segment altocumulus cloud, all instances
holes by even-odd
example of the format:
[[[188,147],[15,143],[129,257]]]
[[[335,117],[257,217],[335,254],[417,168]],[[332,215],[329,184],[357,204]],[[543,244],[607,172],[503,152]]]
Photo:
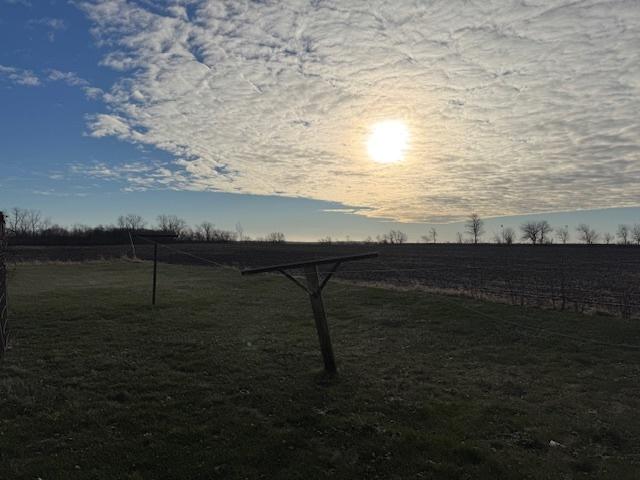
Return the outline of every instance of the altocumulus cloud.
[[[80,3],[90,19],[98,42],[108,51],[100,63],[122,72],[122,78],[103,97],[108,109],[89,118],[90,135],[109,136],[162,149],[176,156],[172,165],[138,170],[132,188],[171,188],[296,196],[343,202],[364,214],[409,221],[446,221],[460,218],[472,210],[486,216],[631,205],[640,204],[640,3],[636,0],[455,1],[310,0],[302,1],[178,0],[167,2],[105,0]],[[366,157],[365,141],[370,125],[381,119],[404,119],[411,129],[411,145],[403,164],[376,165]],[[114,164],[112,171],[127,171]]]
[[[16,84],[28,86],[37,86],[41,83],[39,78],[32,71],[4,65],[0,65],[0,80],[8,81]]]

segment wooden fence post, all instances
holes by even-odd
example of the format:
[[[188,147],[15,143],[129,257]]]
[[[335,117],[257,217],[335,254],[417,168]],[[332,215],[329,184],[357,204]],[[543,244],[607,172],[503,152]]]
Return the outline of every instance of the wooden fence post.
[[[0,211],[0,357],[2,357],[6,351],[8,346],[8,309],[7,286],[6,259],[6,251],[7,243],[5,221],[5,215]]]
[[[325,370],[330,373],[334,373],[337,371],[331,342],[329,330],[323,303],[321,290],[319,280],[317,266],[313,265],[304,268],[313,313],[324,363]]]
[[[132,258],[135,259],[137,258],[135,247],[132,235],[130,230],[127,232],[128,234],[132,250]]]
[[[277,272],[283,275],[307,293],[310,299],[325,369],[329,373],[333,374],[337,372],[326,316],[322,299],[322,290],[342,263],[359,260],[371,259],[377,257],[377,252],[354,255],[326,258],[294,263],[274,265],[265,267],[243,270],[240,274],[245,275],[272,272]],[[305,275],[306,283],[301,282],[288,271],[302,269]],[[324,278],[320,280],[318,265],[331,265],[330,270],[324,274]]]

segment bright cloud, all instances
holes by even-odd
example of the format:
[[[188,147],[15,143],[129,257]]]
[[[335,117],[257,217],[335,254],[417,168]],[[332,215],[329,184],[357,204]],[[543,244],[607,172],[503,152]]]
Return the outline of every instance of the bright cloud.
[[[38,86],[41,82],[37,75],[32,72],[32,71],[9,66],[0,65],[0,80],[4,79],[19,85],[32,86]]]
[[[80,77],[75,72],[64,72],[54,69],[47,70],[45,75],[37,74],[30,70],[9,66],[0,65],[0,81],[3,79],[11,83],[31,87],[41,86],[45,82],[62,82],[71,87],[78,87],[82,89],[87,99],[92,100],[99,99],[104,93],[101,89],[90,85],[88,81]]]
[[[54,69],[49,71],[48,78],[53,81],[62,81],[70,86],[88,86],[89,82],[84,79],[80,78],[76,73],[72,72],[64,72]]]
[[[123,77],[103,98],[109,110],[89,118],[90,134],[97,137],[110,136],[163,149],[177,157],[173,165],[136,171],[131,185],[306,197],[345,203],[368,215],[415,221],[444,221],[462,218],[472,210],[486,216],[632,205],[640,204],[640,5],[636,0],[534,1],[385,1],[381,0],[252,2],[233,0],[173,0],[166,6],[144,1],[103,0],[83,3],[99,42],[108,52],[100,63],[123,72]],[[409,127],[411,141],[402,164],[378,165],[368,159],[365,143],[371,124],[388,119],[402,119]]]

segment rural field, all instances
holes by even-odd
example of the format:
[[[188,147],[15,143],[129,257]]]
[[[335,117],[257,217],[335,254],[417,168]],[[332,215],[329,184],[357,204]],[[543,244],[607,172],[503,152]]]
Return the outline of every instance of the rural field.
[[[235,267],[259,266],[338,255],[346,255],[369,251],[380,251],[380,258],[345,265],[336,273],[339,278],[371,284],[384,284],[466,295],[474,298],[585,313],[599,312],[630,318],[640,317],[640,248],[632,246],[602,245],[552,245],[546,246],[510,245],[406,244],[401,245],[355,244],[276,244],[244,242],[210,244],[202,243],[170,244],[160,250],[160,260],[172,263],[208,265],[208,260]],[[11,247],[8,257],[14,261],[83,260],[118,258],[131,254],[131,246],[67,247]],[[136,249],[137,257],[152,259],[152,246],[139,240]]]
[[[275,1],[223,0],[0,0],[0,128],[0,480],[588,480],[640,480],[640,0],[434,1],[398,0]]]
[[[11,263],[9,273],[12,344],[0,367],[0,477],[10,479],[254,479],[336,478],[565,479],[637,479],[640,468],[640,325],[637,321],[601,314],[586,315],[435,294],[431,292],[330,282],[325,291],[325,303],[339,371],[338,376],[325,376],[307,296],[286,279],[273,275],[242,277],[235,269],[191,264],[160,263],[157,307],[149,306],[152,264],[148,261],[88,260],[97,256],[118,257],[117,249],[59,249],[14,249],[14,260],[20,255],[41,261]],[[328,253],[326,247],[271,246],[249,258],[238,253],[238,246],[178,246],[227,264],[264,264],[282,260],[286,251],[314,256]],[[583,261],[616,264],[608,255],[634,262],[635,249],[583,249]],[[390,248],[382,248],[384,263],[402,267]],[[551,256],[553,250],[531,248],[512,251]],[[331,246],[332,253],[349,253],[357,247]],[[43,262],[57,256],[85,262]],[[587,274],[590,268],[577,262],[574,271]],[[388,281],[368,273],[367,281]],[[480,255],[476,267],[491,263]],[[435,266],[426,249],[425,265]],[[467,263],[461,249],[455,261]],[[514,255],[514,261],[538,261]],[[396,282],[401,275],[384,273]]]

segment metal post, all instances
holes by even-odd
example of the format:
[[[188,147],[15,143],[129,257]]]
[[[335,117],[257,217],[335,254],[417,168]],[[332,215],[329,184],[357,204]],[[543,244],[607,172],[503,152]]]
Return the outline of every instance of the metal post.
[[[148,243],[153,243],[154,247],[153,271],[152,298],[152,305],[156,304],[157,276],[158,248],[159,239],[172,239],[177,238],[176,234],[163,233],[159,234],[150,233],[145,235],[137,234],[135,236],[142,239]],[[135,257],[135,248],[132,240],[132,248]]]
[[[153,276],[152,299],[152,305],[156,305],[156,295],[157,273],[157,264],[158,248],[158,244],[156,241],[154,244],[154,259]]]
[[[317,265],[312,265],[304,268],[305,275],[307,280],[309,295],[313,312],[321,350],[326,371],[334,374],[337,370],[334,357],[330,336],[328,325],[324,308],[318,274]]]

